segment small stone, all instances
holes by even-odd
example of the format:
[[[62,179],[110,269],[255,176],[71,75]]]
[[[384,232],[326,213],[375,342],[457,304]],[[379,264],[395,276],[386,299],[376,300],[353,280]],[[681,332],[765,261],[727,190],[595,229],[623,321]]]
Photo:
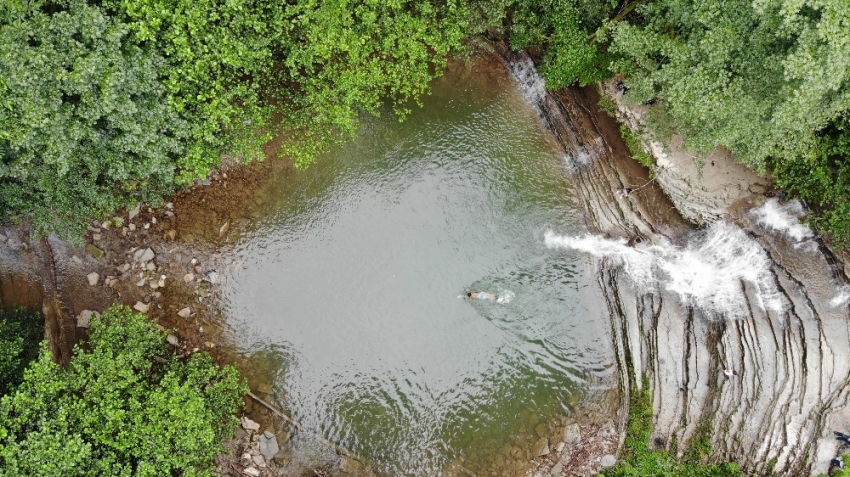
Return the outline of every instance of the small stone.
[[[210,341],[205,341],[204,344],[206,348],[211,349],[215,348],[215,343],[214,343]]]
[[[148,262],[145,267],[145,269],[151,271],[155,271],[157,267],[156,266],[153,262]]]
[[[95,241],[100,241],[102,237],[101,234],[97,233],[93,233],[95,234],[92,234],[92,239]]]
[[[259,467],[262,468],[266,467],[265,458],[261,455],[253,455],[252,458],[253,463]]]
[[[157,222],[156,217],[152,217],[151,219],[151,223],[154,224],[158,223]]]
[[[248,467],[241,472],[250,477],[260,477],[261,473],[259,470],[253,467]]]
[[[151,279],[149,282],[149,287],[154,290],[158,289],[159,287],[158,281]]]
[[[550,454],[549,443],[548,438],[544,437],[537,441],[532,450],[533,456],[544,456]]]
[[[177,347],[179,344],[179,340],[177,336],[173,334],[168,334],[166,338],[167,343],[168,343],[173,346]]]
[[[197,274],[201,274],[203,271],[203,269],[200,264],[195,264],[193,268],[194,272]]]
[[[560,442],[556,447],[556,449],[555,449],[557,453],[561,453],[565,447],[566,444],[564,442]]]
[[[190,317],[191,315],[191,309],[190,307],[186,307],[182,309],[177,313],[179,317],[186,319]]]
[[[137,301],[133,308],[138,311],[142,313],[147,313],[149,309],[149,305],[144,303],[140,301]]]
[[[220,227],[219,231],[219,235],[220,237],[224,235],[228,229],[229,225],[229,221],[227,221]]]
[[[123,271],[125,271],[125,272],[130,270],[131,266],[129,263],[124,263],[122,267]]]
[[[218,273],[214,271],[211,271],[206,274],[206,278],[211,284],[215,284],[218,280]]]
[[[87,229],[90,232],[95,233],[100,232],[100,228],[97,226],[88,226]],[[98,225],[100,224],[95,224]]]
[[[131,231],[135,231],[136,229],[136,225],[132,223],[131,222],[128,226],[128,230]]]
[[[191,260],[191,264],[194,265],[195,265],[199,262],[198,261],[196,258],[192,258]]]
[[[600,463],[603,467],[611,467],[615,465],[617,461],[616,456],[615,456],[611,454],[606,454],[601,458]]]
[[[241,459],[245,461],[250,461],[251,459],[251,454],[246,452],[242,454]]]
[[[81,264],[83,263],[82,259],[75,255],[74,254],[71,258],[72,261],[77,264]]]
[[[194,274],[190,273],[188,273],[183,277],[183,281],[187,283],[192,282],[190,281],[194,280]]]
[[[243,416],[241,422],[242,427],[246,430],[251,431],[256,431],[260,429],[260,424],[256,422],[245,416]]]
[[[77,318],[77,327],[86,328],[90,327],[91,318],[94,316],[99,316],[99,313],[89,310],[83,310]]]
[[[158,299],[159,298],[161,297],[161,293],[158,291],[152,294],[153,297]]]
[[[0,234],[0,242],[5,242],[7,240],[7,236],[3,234]]]
[[[138,282],[135,284],[139,287],[144,287],[147,282],[147,280],[143,278]]]
[[[148,262],[154,259],[156,255],[151,248],[141,249],[137,250],[134,254],[134,260],[138,262]]]
[[[173,202],[167,202],[165,205],[166,208],[168,209],[172,209],[173,207]]]
[[[134,208],[129,211],[128,214],[129,220],[133,220],[139,213],[141,209],[141,204],[137,204]]]
[[[92,244],[88,243],[85,246],[85,248],[86,252],[93,257],[98,259],[103,257],[105,253],[104,252],[104,251]]]
[[[99,281],[99,274],[96,272],[92,272],[87,275],[87,279],[90,286],[96,286]]]
[[[175,240],[177,232],[177,231],[173,229],[169,229],[166,234],[167,238],[171,240]]]
[[[207,179],[199,179],[198,181],[197,179],[197,184],[201,186],[207,186],[211,185],[211,181]]]
[[[150,228],[151,224],[149,223],[145,223],[143,226],[144,230],[145,228],[146,230]]]
[[[559,462],[555,464],[555,466],[551,469],[550,474],[551,477],[559,477],[563,469],[564,463],[559,461]]]
[[[167,275],[161,275],[161,276],[158,281],[158,285],[160,288],[165,286],[166,276]]]

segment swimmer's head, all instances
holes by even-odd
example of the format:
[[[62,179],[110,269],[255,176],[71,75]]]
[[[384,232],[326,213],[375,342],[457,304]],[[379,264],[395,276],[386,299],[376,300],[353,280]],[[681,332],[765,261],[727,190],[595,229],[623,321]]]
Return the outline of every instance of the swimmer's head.
[[[471,291],[470,293],[469,291],[466,296],[469,297],[473,296],[472,295]]]

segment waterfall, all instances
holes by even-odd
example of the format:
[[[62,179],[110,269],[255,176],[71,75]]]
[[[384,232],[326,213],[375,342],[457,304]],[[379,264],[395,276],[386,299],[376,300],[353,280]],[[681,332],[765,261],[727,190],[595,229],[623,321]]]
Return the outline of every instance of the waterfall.
[[[750,285],[757,304],[763,311],[784,312],[790,305],[777,288],[771,271],[772,261],[761,245],[738,227],[724,222],[717,222],[704,231],[698,231],[691,235],[681,247],[665,241],[661,245],[637,244],[630,247],[625,239],[609,239],[592,235],[581,237],[560,236],[550,231],[546,233],[545,242],[548,247],[573,249],[609,259],[621,266],[635,287],[644,292],[654,292],[663,289],[679,297],[683,305],[700,309],[708,316],[714,318],[741,319],[749,315],[748,301],[744,285]]]

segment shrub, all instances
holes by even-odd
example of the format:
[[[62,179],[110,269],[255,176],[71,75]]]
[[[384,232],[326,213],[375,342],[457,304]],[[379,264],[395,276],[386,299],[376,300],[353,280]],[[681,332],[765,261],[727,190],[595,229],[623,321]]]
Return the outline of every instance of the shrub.
[[[246,386],[233,367],[218,368],[207,354],[195,354],[184,360],[169,352],[163,335],[144,316],[131,312],[128,308],[115,306],[106,311],[101,318],[93,318],[88,343],[76,349],[67,370],[51,361],[47,348],[43,344],[39,358],[24,372],[24,380],[14,392],[0,399],[0,476],[192,476],[209,475],[214,458],[221,451],[221,442],[232,431]]]
[[[40,315],[36,312],[21,308],[17,308],[9,312],[0,311],[0,396],[7,394],[11,391],[21,382],[26,365],[38,356],[38,344],[43,333]]]

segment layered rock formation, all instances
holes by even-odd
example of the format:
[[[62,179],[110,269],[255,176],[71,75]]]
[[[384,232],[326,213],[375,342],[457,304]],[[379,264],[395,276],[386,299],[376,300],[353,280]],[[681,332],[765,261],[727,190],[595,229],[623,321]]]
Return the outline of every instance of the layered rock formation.
[[[850,369],[850,289],[843,265],[799,220],[806,213],[799,204],[766,198],[767,184],[739,166],[727,154],[717,153],[707,158],[691,158],[680,150],[665,150],[656,144],[658,179],[651,181],[646,171],[633,160],[620,138],[616,121],[598,108],[596,90],[585,88],[546,93],[527,54],[501,50],[501,54],[562,148],[592,236],[580,237],[559,236],[556,230],[546,238],[549,246],[579,249],[599,257],[599,285],[606,295],[614,345],[617,351],[621,386],[626,392],[649,383],[654,402],[655,445],[669,446],[676,441],[680,453],[695,436],[712,438],[713,461],[737,460],[747,472],[798,475],[825,472],[839,448],[831,430],[850,428],[850,412],[846,407]],[[631,110],[625,120],[640,121],[640,113]]]

